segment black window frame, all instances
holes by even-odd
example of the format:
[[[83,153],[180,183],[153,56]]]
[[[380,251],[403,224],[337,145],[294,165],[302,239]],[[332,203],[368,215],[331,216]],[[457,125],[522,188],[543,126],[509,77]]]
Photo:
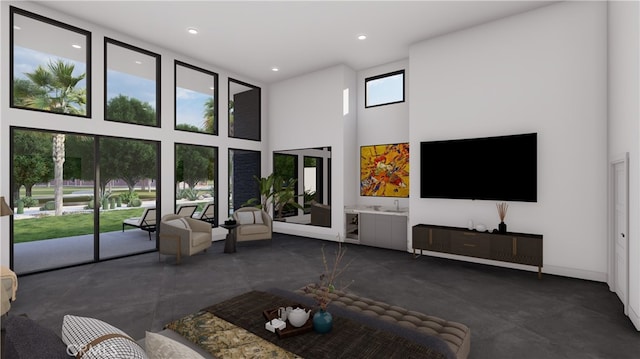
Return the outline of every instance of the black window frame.
[[[19,109],[76,117],[87,118],[92,118],[92,90],[92,85],[91,56],[92,52],[91,50],[92,32],[63,22],[12,6],[10,6],[9,24],[10,28],[9,59],[9,84],[9,107]],[[16,14],[27,17],[54,26],[67,30],[72,31],[85,36],[86,40],[85,51],[86,55],[85,62],[86,97],[85,110],[85,115],[64,113],[56,112],[29,107],[17,106],[14,103],[14,48],[14,15]]]
[[[161,127],[161,55],[124,42],[107,37],[104,37],[104,75],[103,79],[104,101],[104,121],[121,123],[140,126],[159,128]],[[139,52],[147,56],[155,57],[156,86],[156,106],[155,110],[156,114],[156,121],[155,125],[149,125],[130,122],[121,120],[109,119],[107,116],[107,105],[108,107],[107,90],[108,84],[107,73],[109,69],[108,64],[108,52],[107,50],[108,44],[119,46],[129,50]]]
[[[261,141],[262,131],[262,116],[261,118],[262,110],[262,94],[261,87],[257,86],[229,77],[227,82],[228,86],[228,102],[232,101],[231,87],[231,83],[233,82],[240,85],[252,88],[258,91],[259,97],[257,118],[258,124],[258,134],[257,138],[251,138],[239,136],[234,133],[232,136],[231,130],[232,128],[229,122],[231,117],[230,114],[230,109],[227,105],[228,111],[228,117],[227,121],[228,125],[228,138],[234,138],[248,140],[257,141]],[[235,100],[234,102],[234,123],[235,121]]]
[[[364,98],[365,108],[370,108],[383,106],[400,103],[404,103],[406,98],[406,85],[405,70],[403,69],[383,74],[365,78],[364,87]],[[397,101],[388,102],[372,105],[368,105],[368,95],[367,86],[368,82],[378,80],[389,77],[390,77],[402,74],[402,99]]]
[[[213,178],[214,186],[214,192],[213,196],[214,206],[214,220],[211,227],[218,227],[219,223],[219,157],[220,157],[219,153],[220,151],[218,146],[214,146],[202,145],[190,143],[176,142],[174,145],[174,154],[173,177],[173,182],[174,188],[177,181],[177,172],[176,174],[178,146],[186,146],[203,147],[209,149],[213,149],[215,153],[214,159],[214,174]],[[175,190],[174,193],[174,207],[177,201]]]
[[[219,75],[215,72],[204,69],[187,63],[176,59],[174,62],[174,130],[181,131],[217,136],[219,127]],[[214,85],[214,124],[213,133],[201,131],[191,131],[183,129],[179,129],[178,127],[177,97],[177,86],[178,78],[177,69],[180,66],[212,76],[214,80],[213,87]]]

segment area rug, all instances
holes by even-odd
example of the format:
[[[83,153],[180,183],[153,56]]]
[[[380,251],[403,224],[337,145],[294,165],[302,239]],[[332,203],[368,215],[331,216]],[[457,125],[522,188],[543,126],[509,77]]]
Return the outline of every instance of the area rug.
[[[166,328],[171,329],[210,353],[214,358],[243,359],[259,359],[263,358],[284,359],[296,359],[300,357],[281,348],[274,344],[228,322],[206,311],[200,311],[169,323]]]

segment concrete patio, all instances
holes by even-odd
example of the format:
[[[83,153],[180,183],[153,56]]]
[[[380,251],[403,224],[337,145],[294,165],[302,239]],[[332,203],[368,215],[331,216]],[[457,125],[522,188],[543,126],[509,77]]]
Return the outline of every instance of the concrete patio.
[[[18,274],[24,274],[37,271],[93,261],[94,243],[93,234],[52,239],[20,243],[14,244],[14,271]],[[151,233],[153,240],[149,240],[148,232],[136,228],[123,231],[100,233],[100,259],[104,259],[152,250],[156,248],[155,233]]]

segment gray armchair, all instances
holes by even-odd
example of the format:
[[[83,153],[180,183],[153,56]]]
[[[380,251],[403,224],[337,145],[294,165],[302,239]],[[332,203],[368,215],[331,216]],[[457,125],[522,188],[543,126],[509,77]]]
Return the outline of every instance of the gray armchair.
[[[239,225],[235,230],[236,234],[236,239],[238,242],[242,241],[265,240],[270,240],[272,237],[272,220],[268,213],[259,208],[253,207],[243,207],[234,211],[233,217]]]
[[[159,237],[159,257],[161,254],[170,255],[176,255],[178,265],[182,256],[191,256],[197,253],[204,251],[212,245],[212,230],[210,224],[202,221],[174,214],[167,214],[161,218]]]

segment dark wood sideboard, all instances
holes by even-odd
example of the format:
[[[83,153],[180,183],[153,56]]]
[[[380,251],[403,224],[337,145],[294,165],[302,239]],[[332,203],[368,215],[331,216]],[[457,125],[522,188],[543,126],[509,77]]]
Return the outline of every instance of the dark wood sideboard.
[[[417,250],[421,255],[423,250],[453,254],[485,259],[529,265],[538,267],[538,278],[541,278],[543,262],[543,236],[535,234],[513,233],[498,233],[480,232],[463,228],[418,224],[413,227],[413,236],[412,245],[415,258]]]

